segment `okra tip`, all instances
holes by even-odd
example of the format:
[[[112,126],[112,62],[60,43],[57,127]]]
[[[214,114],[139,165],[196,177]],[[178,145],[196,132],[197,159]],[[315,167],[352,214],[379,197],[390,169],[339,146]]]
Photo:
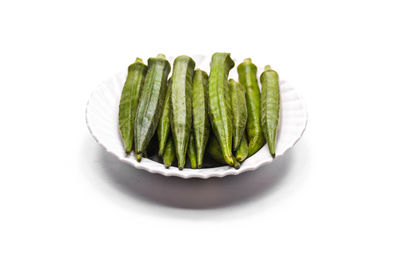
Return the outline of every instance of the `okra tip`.
[[[228,165],[233,166],[234,166],[236,161],[234,159],[231,155],[230,157],[225,157],[225,160]]]
[[[156,58],[159,58],[166,59],[166,56],[164,54],[160,53],[161,54],[158,54]]]
[[[234,168],[237,169],[241,168],[240,167],[240,163],[239,162],[235,160],[234,164]]]
[[[140,162],[142,158],[142,154],[140,153],[139,152],[136,156],[137,161]]]
[[[251,58],[248,58],[244,59],[243,63],[251,64],[252,62]]]
[[[270,65],[267,65],[264,67],[264,71],[272,70],[272,69]]]
[[[137,57],[135,61],[135,63],[142,63],[143,65],[143,60],[141,58]]]
[[[198,72],[207,74],[208,76],[207,72],[199,68],[195,68],[194,72]]]

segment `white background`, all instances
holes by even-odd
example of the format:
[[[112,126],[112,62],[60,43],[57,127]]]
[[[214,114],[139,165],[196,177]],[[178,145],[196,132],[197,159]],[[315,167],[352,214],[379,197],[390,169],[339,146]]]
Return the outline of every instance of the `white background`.
[[[399,161],[400,21],[398,1],[173,1],[0,1],[0,114],[2,126],[0,133],[0,266],[97,266],[308,266],[400,266],[400,182]],[[308,106],[309,125],[301,141],[286,155],[272,164],[241,176],[206,180],[184,180],[151,175],[120,163],[96,144],[87,130],[84,117],[85,105],[92,90],[103,80],[127,67],[138,56],[163,52],[168,56],[199,54],[211,55],[216,50],[246,55],[255,59],[261,55],[304,96]]]

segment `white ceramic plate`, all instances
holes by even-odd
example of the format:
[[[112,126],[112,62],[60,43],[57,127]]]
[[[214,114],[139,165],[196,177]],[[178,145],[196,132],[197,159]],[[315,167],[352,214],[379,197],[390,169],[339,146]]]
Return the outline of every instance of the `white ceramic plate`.
[[[86,113],[86,121],[90,132],[94,138],[105,150],[114,155],[122,161],[132,165],[137,168],[167,176],[176,176],[184,178],[191,178],[196,177],[206,179],[212,177],[222,177],[228,175],[237,175],[244,172],[256,169],[261,166],[271,162],[273,160],[266,145],[255,154],[244,161],[239,169],[227,166],[211,168],[193,169],[186,168],[181,171],[176,167],[165,168],[163,164],[143,157],[141,163],[137,162],[133,154],[126,156],[123,147],[119,132],[118,119],[118,108],[121,93],[127,72],[125,71],[114,76],[103,82],[92,94],[87,104]],[[305,129],[307,122],[307,114],[305,104],[301,97],[286,81],[281,79],[280,81],[281,99],[281,112],[280,129],[278,134],[276,150],[276,157],[282,156],[287,150],[294,146],[301,137]],[[193,56],[197,67],[209,72],[209,62],[205,61],[206,56]],[[230,77],[237,79],[236,68],[231,71]],[[264,66],[258,66],[258,74],[259,76]],[[171,66],[174,58],[169,58]]]

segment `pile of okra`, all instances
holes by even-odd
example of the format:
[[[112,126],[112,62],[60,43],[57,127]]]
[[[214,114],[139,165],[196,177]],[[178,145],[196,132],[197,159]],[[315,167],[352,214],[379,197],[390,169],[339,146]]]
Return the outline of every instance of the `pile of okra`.
[[[163,54],[148,59],[147,65],[138,57],[133,64],[128,67],[128,73],[122,92],[119,108],[119,127],[125,151],[129,155],[133,149],[138,161],[147,156],[147,152],[154,142],[158,143],[158,153],[167,169],[176,159],[179,170],[183,170],[187,157],[192,168],[202,168],[204,157],[208,155],[218,162],[239,168],[241,162],[254,154],[267,143],[271,156],[275,158],[275,150],[280,108],[279,78],[277,72],[266,66],[260,77],[261,93],[257,77],[257,68],[252,62],[250,58],[244,60],[237,68],[239,81],[228,79],[229,73],[235,64],[228,53],[215,53],[212,57],[209,74],[202,70],[196,69],[194,60],[188,56],[183,55],[176,58],[173,63],[172,76],[168,78],[172,67]]]

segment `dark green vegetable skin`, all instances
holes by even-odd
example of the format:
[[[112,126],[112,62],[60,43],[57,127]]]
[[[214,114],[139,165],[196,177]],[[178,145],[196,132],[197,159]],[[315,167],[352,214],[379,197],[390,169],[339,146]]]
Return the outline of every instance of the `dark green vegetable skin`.
[[[136,109],[147,71],[147,67],[140,58],[137,58],[135,62],[128,67],[128,72],[126,80],[122,91],[119,108],[119,122],[120,132],[124,147],[126,153],[128,154],[132,151],[134,135],[134,125]]]
[[[262,128],[263,132],[268,144],[269,150],[272,157],[275,157],[275,152],[276,138],[278,127],[280,108],[280,98],[279,77],[276,71],[272,70],[268,64],[265,69],[260,78],[261,83],[262,87],[261,100],[261,110],[262,118],[261,116]]]
[[[209,131],[208,104],[208,77],[207,73],[201,70],[197,69],[194,74],[193,83],[193,95],[192,99],[193,121],[193,129],[196,152],[197,164],[198,168],[201,168],[203,164],[203,160],[206,147],[209,135]]]
[[[166,143],[164,152],[162,158],[163,156],[163,162],[165,167],[168,168],[170,167],[175,159],[175,150],[172,138],[173,137],[169,136]]]
[[[188,149],[187,153],[190,161],[191,167],[191,168],[196,169],[197,167],[196,150],[195,142],[193,132],[190,135]]]
[[[226,163],[232,166],[237,166],[236,161],[232,154],[232,135],[233,131],[232,124],[232,115],[231,100],[228,83],[228,75],[230,70],[234,67],[234,63],[229,53],[215,53],[212,57],[209,81],[208,100],[209,115],[214,135],[215,135],[219,143]]]
[[[159,55],[155,58],[149,58],[148,63],[148,70],[139,101],[136,113],[134,129],[134,138],[136,158],[140,162],[143,155],[150,140],[153,136],[156,130],[161,115],[161,111],[165,97],[167,84],[167,78],[171,68],[169,62],[166,60],[164,55]]]
[[[159,150],[158,154],[160,157],[163,155],[170,131],[170,103],[171,83],[171,79],[169,79],[167,89],[166,96],[164,101],[164,105],[162,111],[161,117],[157,128],[157,132],[159,144]]]
[[[184,168],[190,132],[192,125],[192,85],[195,63],[189,56],[180,56],[175,59],[173,69],[170,101],[171,105],[170,116],[171,128],[179,170]]]
[[[233,130],[233,150],[236,151],[238,150],[245,131],[248,114],[247,113],[247,109],[245,95],[245,90],[243,86],[239,83],[230,78],[229,85],[231,93],[232,108]]]
[[[218,142],[218,141],[214,135],[211,135],[208,142],[207,147],[207,152],[210,154],[213,159],[220,163],[225,164],[226,164],[225,160],[223,156],[222,151]]]
[[[261,103],[260,96],[260,91],[257,80],[257,68],[253,63],[252,65],[251,59],[245,59],[237,68],[239,77],[239,81],[246,89],[246,101],[248,113],[248,116],[246,129],[249,143],[248,152],[248,156],[250,156],[257,152],[265,143],[261,125],[261,111],[260,107]]]
[[[158,148],[158,139],[156,135],[154,135],[151,139],[145,151],[144,153],[143,151],[143,157],[150,157],[154,156],[157,152]]]

